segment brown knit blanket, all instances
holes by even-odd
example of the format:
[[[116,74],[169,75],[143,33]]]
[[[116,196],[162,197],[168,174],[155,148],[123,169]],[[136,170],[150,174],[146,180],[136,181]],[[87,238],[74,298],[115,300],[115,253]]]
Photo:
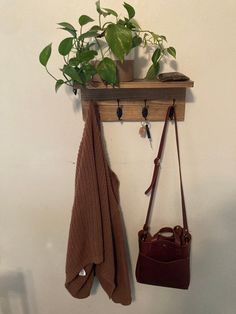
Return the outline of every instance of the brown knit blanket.
[[[95,275],[111,300],[128,306],[131,302],[131,296],[126,256],[119,201],[119,183],[116,176],[109,167],[104,150],[103,143],[97,111],[95,106],[92,102],[89,107],[83,135],[78,154],[75,184],[75,194],[69,234],[66,265],[66,281],[65,285],[71,295],[77,298],[87,298],[90,294]]]

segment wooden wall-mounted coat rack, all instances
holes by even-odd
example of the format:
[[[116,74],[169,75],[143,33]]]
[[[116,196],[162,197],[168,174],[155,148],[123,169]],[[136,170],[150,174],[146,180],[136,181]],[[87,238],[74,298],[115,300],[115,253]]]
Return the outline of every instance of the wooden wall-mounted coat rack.
[[[102,121],[119,121],[117,114],[117,100],[119,100],[119,104],[122,109],[122,121],[138,121],[142,120],[142,111],[146,99],[146,104],[148,107],[148,115],[147,119],[150,121],[164,121],[167,107],[173,103],[173,98],[175,100],[177,120],[183,121],[185,116],[185,104],[186,88],[193,87],[194,82],[190,80],[186,81],[164,82],[157,80],[153,81],[139,80],[128,82],[120,82],[119,87],[106,86],[102,83],[97,83],[97,85],[93,87],[88,87],[81,89],[81,98],[83,117],[85,120],[87,109],[89,105],[89,101],[92,100],[96,102],[99,108],[100,117]]]

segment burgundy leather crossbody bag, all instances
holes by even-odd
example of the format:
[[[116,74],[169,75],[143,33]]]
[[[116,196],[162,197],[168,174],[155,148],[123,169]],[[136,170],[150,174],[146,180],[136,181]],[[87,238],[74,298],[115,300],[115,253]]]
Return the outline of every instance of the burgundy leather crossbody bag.
[[[138,234],[139,248],[139,254],[136,267],[136,278],[138,282],[146,284],[161,286],[184,289],[188,289],[190,281],[190,254],[191,236],[188,229],[185,201],[183,187],[180,160],[180,155],[178,133],[176,115],[174,106],[170,106],[167,111],[166,117],[161,139],[157,157],[154,161],[154,170],[151,184],[145,193],[146,194],[150,193],[150,200],[145,223],[142,230],[140,230]],[[152,236],[149,232],[149,221],[156,185],[157,183],[160,164],[162,157],[168,124],[170,120],[174,120],[179,170],[182,208],[183,226],[167,227],[162,228]]]

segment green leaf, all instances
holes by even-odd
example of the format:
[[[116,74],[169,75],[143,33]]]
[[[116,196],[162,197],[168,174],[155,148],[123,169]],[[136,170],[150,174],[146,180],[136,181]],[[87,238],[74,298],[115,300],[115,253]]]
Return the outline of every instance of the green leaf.
[[[131,19],[130,21],[136,29],[141,29],[141,28],[137,21],[135,20],[137,19]]]
[[[103,8],[103,10],[104,10],[109,14],[107,15],[112,15],[116,17],[118,17],[118,15],[114,10],[107,8]]]
[[[100,0],[96,1],[95,5],[96,3],[96,9],[99,14],[102,14],[102,11],[100,5]]]
[[[85,25],[90,22],[94,21],[95,20],[90,17],[86,15],[81,15],[79,19],[79,23],[81,26]]]
[[[59,23],[57,24],[67,29],[71,30],[75,30],[75,29],[70,23],[64,22]]]
[[[115,62],[111,59],[107,57],[106,57],[98,64],[97,68],[97,71],[102,80],[103,80],[110,84],[115,84],[117,83],[116,66]]]
[[[155,64],[159,61],[161,54],[161,49],[160,48],[156,48],[156,49],[153,54],[152,58],[152,62]]]
[[[87,43],[85,47],[89,49],[94,46],[97,46],[97,43],[93,41],[94,42],[88,43]]]
[[[135,29],[135,25],[132,24],[129,19],[125,18],[125,23],[123,24],[127,26],[126,27],[132,30],[133,29]]]
[[[76,37],[77,35],[76,30],[73,25],[69,24],[71,23],[64,22],[59,23],[57,24],[61,26],[64,27],[60,29],[62,29],[69,32],[71,34],[72,34],[73,37]]]
[[[108,44],[114,54],[118,59],[123,60],[125,55],[131,50],[132,46],[132,33],[130,29],[128,29],[122,25],[118,24],[110,24],[107,28],[106,30],[105,37]]]
[[[103,29],[100,27],[101,26],[95,25],[91,27],[90,30],[91,31],[98,31]]]
[[[74,67],[78,66],[79,62],[80,63],[77,58],[73,57],[75,58],[71,58],[69,61],[69,65],[73,66]]]
[[[52,43],[51,43],[42,50],[39,56],[39,60],[42,65],[46,67],[49,59],[51,55],[52,48],[50,47],[52,47]]]
[[[69,32],[73,37],[77,37],[77,33],[76,30],[72,30],[67,28],[59,28],[61,29]]]
[[[85,78],[85,83],[86,83],[92,79],[92,78],[97,72],[94,66],[90,64],[86,64],[82,66],[82,70]]]
[[[142,38],[139,36],[135,35],[132,39],[132,48],[139,46],[142,42]]]
[[[168,49],[167,47],[167,52],[172,56],[175,58],[176,58],[176,51],[174,47],[169,47]]]
[[[94,57],[98,54],[97,51],[93,50],[84,50],[86,51],[78,52],[77,55],[77,61],[78,59],[79,63],[84,62],[88,62],[93,59],[94,59]]]
[[[167,38],[163,35],[161,35],[160,38],[167,42]]]
[[[155,32],[151,32],[152,36],[154,40],[154,42],[158,42],[159,38],[159,35],[154,33]]]
[[[69,65],[64,65],[63,69],[63,73],[64,73],[69,76],[72,80],[81,83],[79,84],[83,84],[83,81],[82,81],[80,76],[77,70],[71,66]]]
[[[60,44],[58,48],[59,53],[64,56],[66,56],[71,51],[73,44],[73,39],[75,38],[70,37],[69,38],[65,38]]]
[[[119,19],[117,23],[117,24],[125,26],[126,24],[126,22],[124,20],[120,19]]]
[[[155,80],[158,73],[159,73],[160,69],[160,64],[158,63],[156,64],[152,64],[149,69],[146,75],[145,79],[150,80]]]
[[[150,39],[150,35],[148,33],[144,33],[143,38],[144,47],[149,46]]]
[[[82,85],[86,85],[86,83],[88,83],[97,72],[94,66],[90,64],[83,64],[80,69],[76,69],[78,70],[79,77],[80,75],[81,83]]]
[[[98,31],[96,30],[91,30],[89,31],[84,33],[79,36],[79,40],[82,40],[86,38],[95,37],[98,33]]]
[[[60,79],[56,81],[55,88],[56,93],[61,86],[62,85],[64,84],[64,81]]]
[[[125,2],[124,2],[123,6],[124,6],[128,13],[129,19],[133,18],[135,15],[135,10],[132,6]]]
[[[101,9],[100,4],[100,0],[99,0],[95,3],[96,5],[97,12],[99,13],[99,14],[104,16],[105,17],[110,14],[106,12]]]

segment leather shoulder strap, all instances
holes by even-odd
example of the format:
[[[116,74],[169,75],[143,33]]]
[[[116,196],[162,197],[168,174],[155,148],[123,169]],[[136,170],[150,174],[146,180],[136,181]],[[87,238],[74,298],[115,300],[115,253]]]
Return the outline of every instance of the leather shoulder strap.
[[[154,195],[160,167],[160,163],[162,158],[167,131],[167,127],[170,120],[171,119],[173,119],[175,124],[175,128],[176,142],[178,159],[179,171],[180,180],[181,198],[182,207],[183,225],[185,233],[188,233],[188,228],[186,210],[184,194],[183,188],[181,168],[180,157],[180,153],[179,142],[177,122],[175,108],[174,106],[170,106],[167,111],[164,125],[162,133],[161,139],[157,156],[154,161],[154,165],[155,164],[151,183],[149,187],[145,192],[146,195],[150,192],[151,192],[149,204],[145,223],[143,227],[143,232],[147,233],[149,229],[149,223],[151,211],[152,208]]]

